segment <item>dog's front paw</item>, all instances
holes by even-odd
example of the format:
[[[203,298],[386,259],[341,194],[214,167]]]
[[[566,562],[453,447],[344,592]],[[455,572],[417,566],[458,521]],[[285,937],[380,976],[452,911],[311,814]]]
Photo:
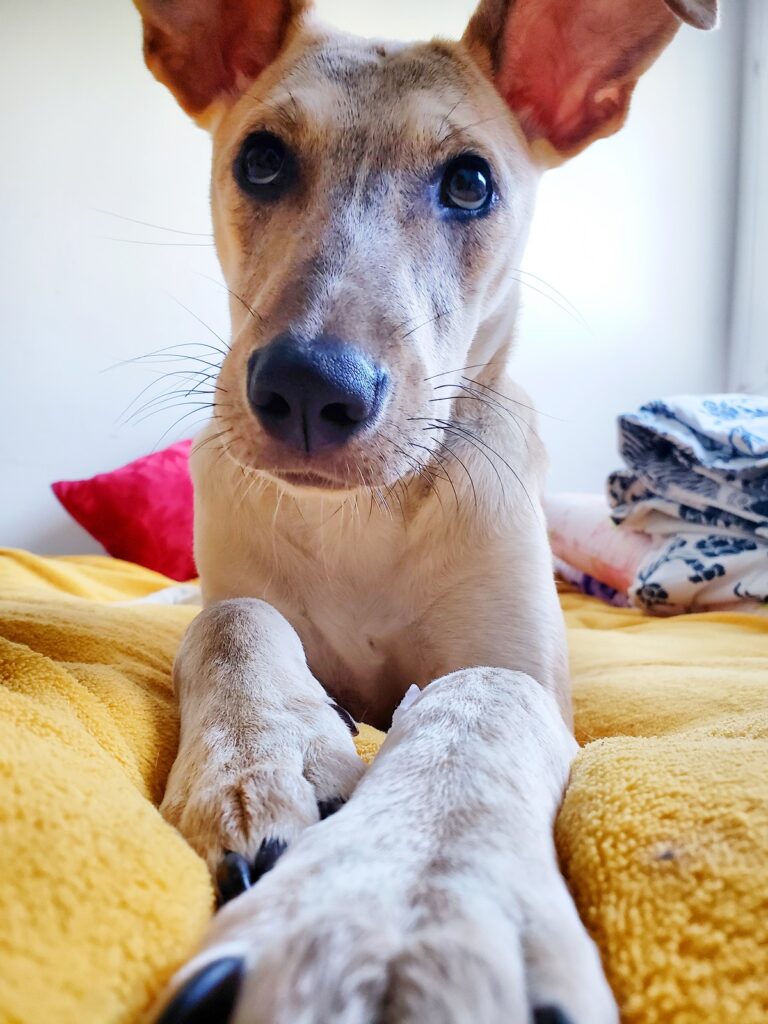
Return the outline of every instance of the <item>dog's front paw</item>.
[[[177,975],[160,1020],[164,1024],[193,1024],[209,1020],[239,1024],[617,1024],[617,1011],[595,946],[583,926],[559,870],[552,835],[552,820],[573,752],[573,742],[552,699],[529,676],[490,669],[459,672],[431,684],[406,713],[397,717],[378,757],[346,806],[331,818],[307,829],[270,874],[214,917],[200,954]]]
[[[170,775],[160,812],[174,825],[207,863],[216,881],[220,902],[227,902],[248,888],[273,867],[278,858],[305,828],[335,812],[349,798],[365,768],[356,754],[347,721],[332,702],[325,702],[299,720],[260,729],[252,744],[242,743],[234,749],[225,743],[192,743],[181,750]]]
[[[491,886],[481,858],[469,862],[460,851],[445,849],[440,858],[423,859],[424,838],[378,834],[377,823],[369,818],[370,831],[364,835],[352,801],[337,817],[308,830],[269,876],[215,917],[201,953],[178,974],[157,1024],[194,1024],[208,1020],[223,1024],[364,1024],[616,1024],[617,1013],[594,946],[582,926],[557,870],[506,875],[506,890]]]

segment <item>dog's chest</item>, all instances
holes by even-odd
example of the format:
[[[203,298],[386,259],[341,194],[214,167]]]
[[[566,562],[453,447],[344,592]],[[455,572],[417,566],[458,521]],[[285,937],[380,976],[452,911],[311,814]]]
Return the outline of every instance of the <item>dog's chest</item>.
[[[419,654],[416,622],[403,603],[378,595],[372,600],[369,590],[351,588],[344,594],[311,595],[296,607],[281,609],[301,637],[311,670],[333,696],[357,717],[375,725],[388,726],[391,714],[409,685],[420,681],[424,671]]]

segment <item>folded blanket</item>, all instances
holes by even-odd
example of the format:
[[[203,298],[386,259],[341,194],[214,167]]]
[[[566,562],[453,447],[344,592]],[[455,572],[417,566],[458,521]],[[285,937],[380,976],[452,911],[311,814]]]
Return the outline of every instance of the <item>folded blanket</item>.
[[[765,546],[755,538],[716,534],[707,529],[674,521],[678,531],[653,535],[613,521],[605,498],[599,495],[566,493],[547,496],[545,506],[550,541],[555,558],[554,567],[558,576],[586,594],[620,606],[633,605],[657,614],[672,614],[695,609],[710,610],[735,610],[768,613],[765,591],[768,584],[768,553]]]
[[[625,593],[603,582],[591,574],[578,569],[569,563],[555,556],[553,560],[557,581],[570,585],[576,590],[582,593],[618,607],[629,607],[629,602]]]
[[[110,559],[43,559],[17,552],[0,552],[0,1020],[5,1024],[134,1024],[171,973],[191,953],[212,910],[212,888],[204,864],[156,811],[177,743],[177,719],[169,678],[173,652],[195,609],[147,603],[144,598],[170,585],[166,578]],[[582,914],[599,945],[626,1024],[763,1024],[768,1015],[768,621],[758,617],[716,614],[657,620],[566,592],[561,596],[570,638],[579,754],[556,829],[561,862]],[[382,736],[363,728],[358,749],[370,759]]]
[[[743,395],[717,395],[709,396],[681,396],[648,403],[637,412],[619,417],[619,450],[628,468],[611,474],[607,484],[613,520],[625,530],[644,531],[655,543],[639,566],[629,590],[630,601],[639,606],[668,613],[700,607],[717,607],[732,602],[768,602],[768,398]]]
[[[710,530],[768,537],[768,397],[740,395],[713,395],[709,396],[679,396],[644,404],[637,413],[619,416],[619,451],[629,471],[620,471],[609,476],[608,489],[615,522],[629,521],[635,526],[657,534],[664,527],[655,517],[656,529],[647,530],[647,515],[659,511],[669,519],[702,526]],[[668,532],[675,527],[667,523]]]
[[[595,596],[623,597],[625,604],[640,565],[654,549],[654,541],[647,535],[635,530],[621,529],[611,520],[609,507],[604,496],[595,494],[559,493],[545,496],[544,505],[549,537],[559,574],[582,590]],[[590,590],[592,580],[608,590]]]

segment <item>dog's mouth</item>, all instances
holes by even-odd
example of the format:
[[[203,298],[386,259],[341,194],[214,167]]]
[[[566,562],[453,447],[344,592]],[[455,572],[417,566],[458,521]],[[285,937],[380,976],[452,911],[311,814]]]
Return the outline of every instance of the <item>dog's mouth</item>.
[[[270,474],[281,481],[299,489],[317,489],[327,491],[338,491],[347,490],[349,485],[339,480],[323,474],[311,471],[278,470],[273,469]]]

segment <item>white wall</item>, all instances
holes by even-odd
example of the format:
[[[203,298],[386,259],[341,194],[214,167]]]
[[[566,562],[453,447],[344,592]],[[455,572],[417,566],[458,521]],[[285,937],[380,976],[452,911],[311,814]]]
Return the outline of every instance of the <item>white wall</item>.
[[[166,345],[214,340],[195,316],[223,335],[226,330],[226,304],[209,238],[143,227],[99,211],[190,232],[207,232],[207,141],[142,68],[138,19],[128,0],[38,0],[33,4],[3,3],[0,48],[0,260],[0,311],[2,362],[0,381],[0,544],[26,546],[42,552],[92,550],[93,546],[56,505],[47,488],[50,481],[100,472],[185,434],[198,420],[196,413],[163,436],[186,407],[134,425],[119,425],[120,413],[163,368],[115,364]],[[575,318],[529,288],[521,332],[518,372],[545,413],[544,429],[553,457],[552,486],[597,489],[614,462],[614,414],[657,394],[722,386],[736,168],[737,90],[740,69],[739,0],[730,0],[722,32],[708,36],[685,30],[639,89],[628,130],[548,177],[543,190],[526,268],[563,293],[581,314]],[[370,0],[324,0],[321,6],[342,27],[386,36],[459,32],[472,5],[464,0],[391,0],[386,8]]]
[[[734,390],[768,395],[768,231],[768,4],[763,0],[746,0],[745,23],[745,44],[743,60],[743,96],[741,127],[738,233],[734,287],[734,302],[729,365],[729,386]]]

